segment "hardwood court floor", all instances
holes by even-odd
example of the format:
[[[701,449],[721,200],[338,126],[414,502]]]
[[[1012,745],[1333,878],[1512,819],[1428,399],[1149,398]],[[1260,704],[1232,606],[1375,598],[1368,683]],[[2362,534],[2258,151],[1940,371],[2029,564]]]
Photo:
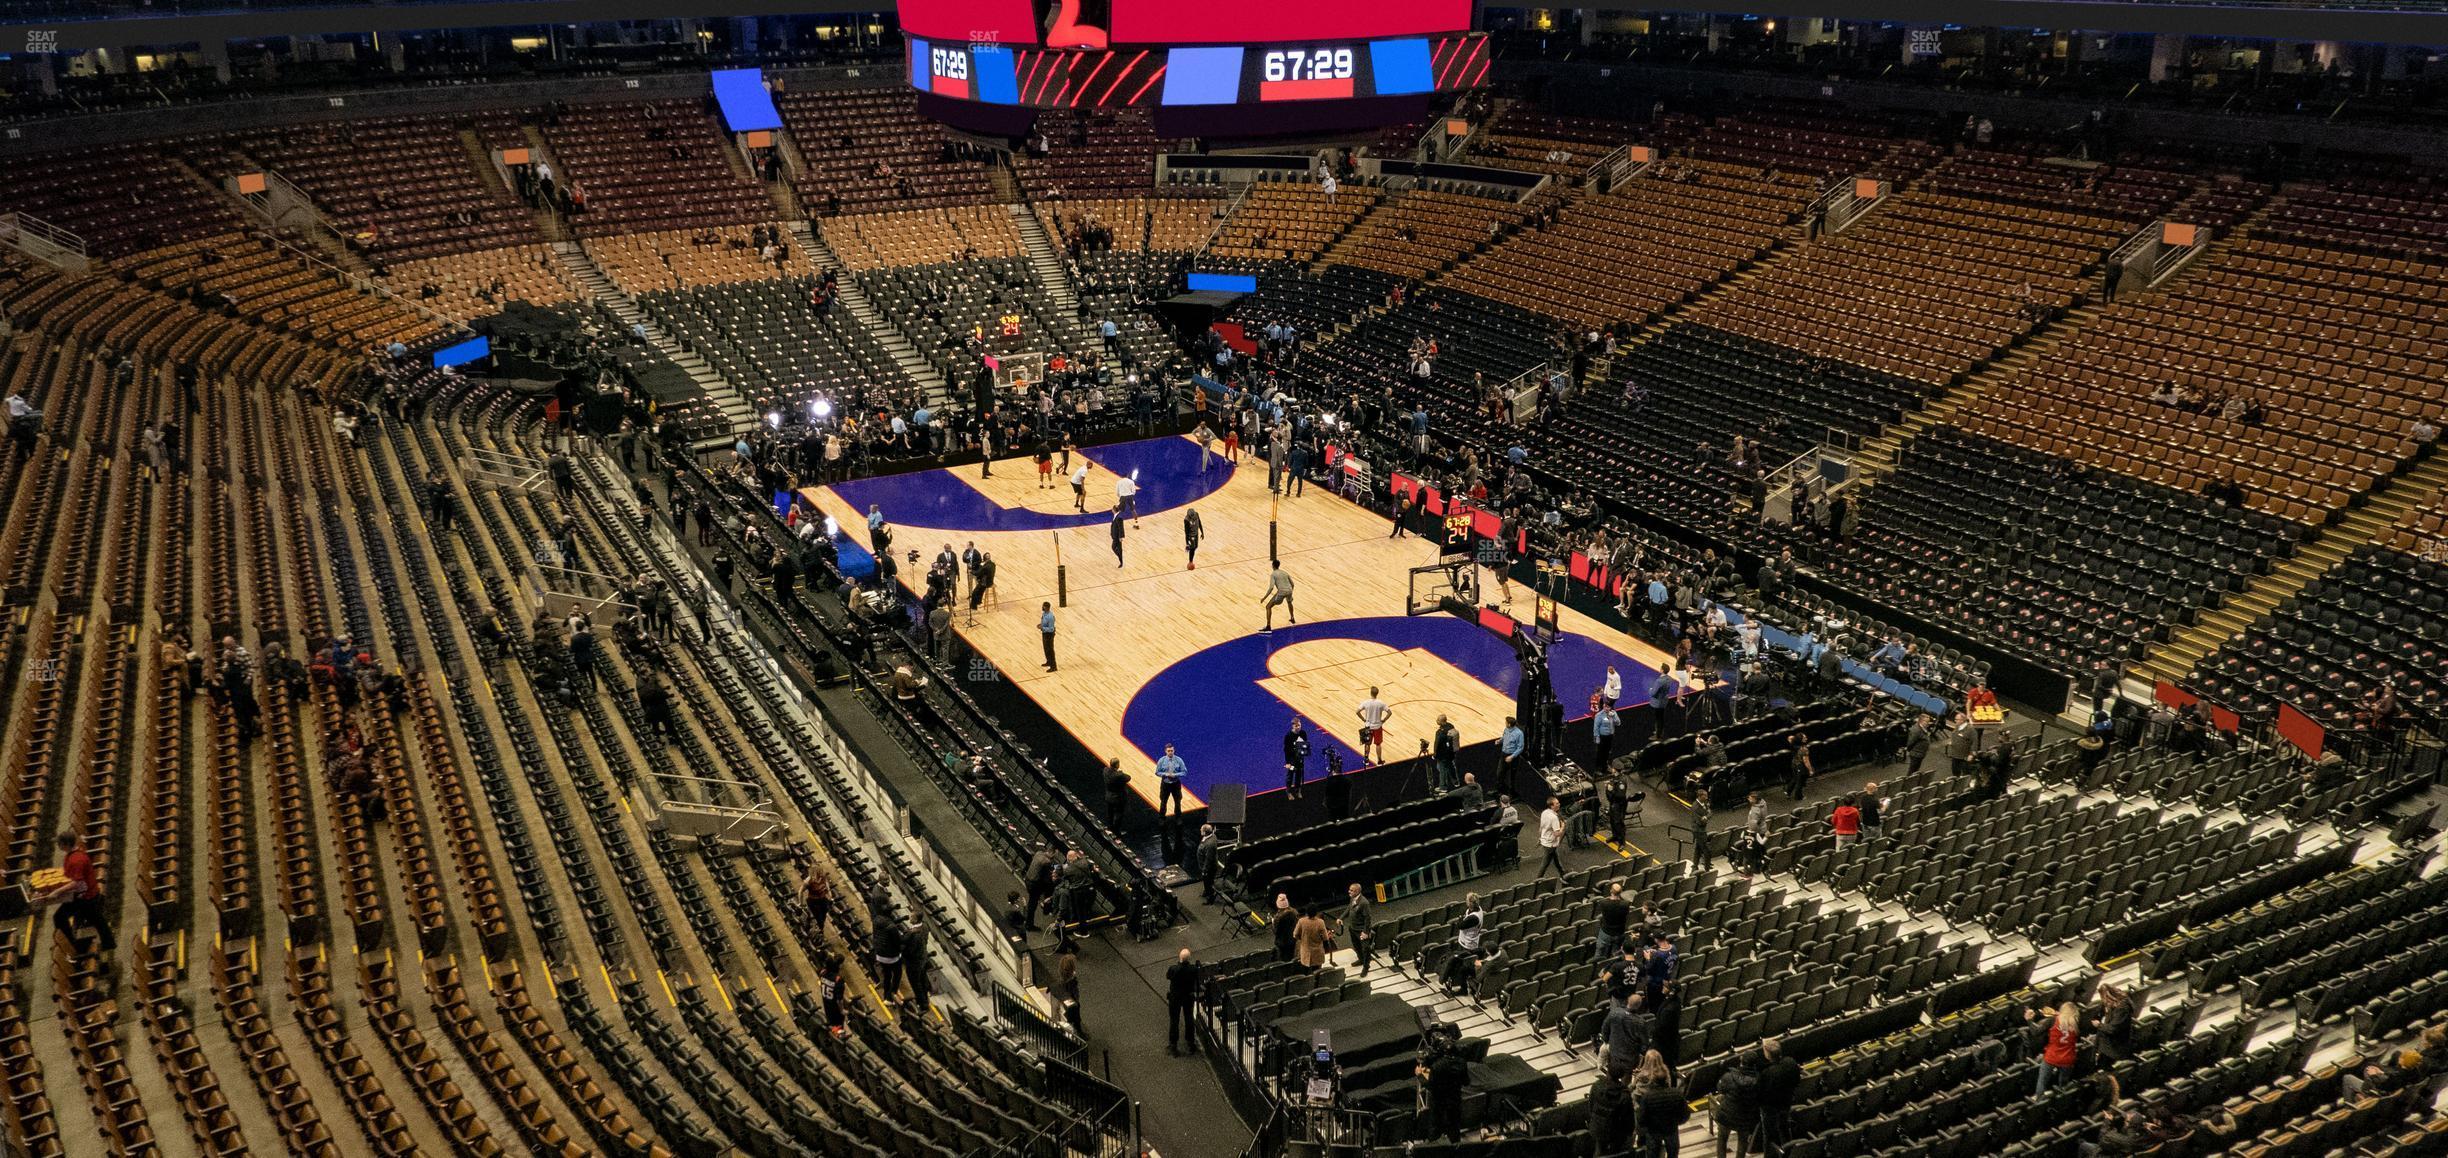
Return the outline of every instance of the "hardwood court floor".
[[[902,582],[922,591],[925,566],[948,541],[957,552],[973,542],[997,561],[997,594],[967,626],[965,576],[954,629],[1100,758],[1119,758],[1143,795],[1155,800],[1154,760],[1170,741],[1190,765],[1191,808],[1213,783],[1238,779],[1255,791],[1282,785],[1281,738],[1296,713],[1314,730],[1310,776],[1322,775],[1325,744],[1342,749],[1348,767],[1358,767],[1356,707],[1373,684],[1393,709],[1384,751],[1393,760],[1413,755],[1443,713],[1453,719],[1465,744],[1494,738],[1511,712],[1517,673],[1504,642],[1480,626],[1446,615],[1405,618],[1410,568],[1436,562],[1438,547],[1418,537],[1389,538],[1386,518],[1313,487],[1296,499],[1269,495],[1264,463],[1246,457],[1235,469],[1211,455],[1208,479],[1198,479],[1199,452],[1186,437],[1092,449],[1086,516],[1074,516],[1067,480],[1042,490],[1028,460],[998,462],[994,477],[980,480],[976,467],[930,471],[810,489],[804,493],[862,546],[870,545],[865,512],[874,503],[893,525],[895,554],[918,551],[921,563],[901,566]],[[1665,654],[1565,607],[1553,670],[1567,718],[1579,717],[1609,662],[1620,668],[1627,697],[1641,698]],[[1275,633],[1265,636],[1269,510],[1279,510],[1280,557],[1296,585],[1299,629],[1277,608]],[[1116,471],[1140,474],[1143,511],[1116,565],[1109,529]],[[1057,559],[1067,567],[1068,606],[1056,607],[1058,672],[1042,671],[1039,604],[1055,600]],[[1182,530],[1186,506],[1198,510],[1206,531],[1194,571],[1186,566]],[[1527,619],[1534,596],[1517,583],[1512,609]],[[1482,571],[1482,593],[1497,596],[1493,573]]]

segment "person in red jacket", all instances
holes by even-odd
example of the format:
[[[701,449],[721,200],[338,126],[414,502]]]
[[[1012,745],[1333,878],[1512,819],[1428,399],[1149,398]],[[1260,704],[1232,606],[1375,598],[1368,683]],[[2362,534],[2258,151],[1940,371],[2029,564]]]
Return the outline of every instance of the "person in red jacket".
[[[2031,1010],[2028,1016],[2033,1019],[2049,1018],[2046,1041],[2040,1056],[2035,1085],[2035,1097],[2071,1077],[2078,1058],[2078,1036],[2081,1018],[2079,1006],[2071,1001],[2062,1004],[2053,1015],[2044,1010]]]
[[[1861,832],[1862,815],[1853,797],[1848,795],[1839,799],[1831,816],[1836,848],[1841,849],[1859,840]]]

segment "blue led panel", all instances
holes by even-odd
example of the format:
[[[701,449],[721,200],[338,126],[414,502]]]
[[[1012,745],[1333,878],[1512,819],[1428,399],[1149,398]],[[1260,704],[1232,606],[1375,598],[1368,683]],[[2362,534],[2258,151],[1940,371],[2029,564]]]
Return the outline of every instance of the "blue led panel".
[[[714,95],[727,125],[732,132],[771,130],[782,128],[782,121],[769,92],[764,88],[761,68],[715,70],[711,75]]]
[[[913,86],[920,91],[930,91],[931,73],[929,40],[913,37],[908,39],[909,55],[908,75]]]
[[[1257,280],[1255,276],[1192,272],[1187,275],[1187,287],[1190,292],[1217,291],[1248,294],[1257,292]]]
[[[1014,55],[1010,47],[999,45],[976,45],[971,48],[971,71],[974,99],[987,103],[1014,105],[1018,104],[1018,89]]]
[[[477,337],[436,351],[432,356],[432,365],[438,368],[464,364],[480,360],[489,356],[489,338],[482,336]]]
[[[1429,42],[1423,38],[1371,42],[1369,48],[1377,95],[1402,95],[1434,91]]]
[[[1236,103],[1239,97],[1243,49],[1236,47],[1176,47],[1169,51],[1162,101],[1164,105],[1211,105]]]

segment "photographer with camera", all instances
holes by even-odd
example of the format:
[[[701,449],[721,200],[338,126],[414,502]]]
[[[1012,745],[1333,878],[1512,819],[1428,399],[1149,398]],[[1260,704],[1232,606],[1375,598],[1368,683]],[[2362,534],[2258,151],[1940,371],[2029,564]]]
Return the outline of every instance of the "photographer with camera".
[[[1441,1137],[1448,1141],[1459,1141],[1463,1127],[1463,1096],[1469,1080],[1469,1068],[1460,1046],[1459,1029],[1445,1023],[1436,1023],[1424,1036],[1414,1075],[1418,1083],[1418,1103],[1425,1108],[1428,1124],[1423,1136],[1431,1139]]]

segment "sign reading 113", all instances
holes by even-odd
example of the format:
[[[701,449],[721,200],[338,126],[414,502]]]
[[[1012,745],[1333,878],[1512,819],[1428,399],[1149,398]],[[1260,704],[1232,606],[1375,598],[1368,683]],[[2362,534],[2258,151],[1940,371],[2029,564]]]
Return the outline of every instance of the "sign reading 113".
[[[1334,48],[1269,50],[1263,54],[1263,78],[1267,81],[1351,79],[1354,75],[1354,50],[1349,47]]]

